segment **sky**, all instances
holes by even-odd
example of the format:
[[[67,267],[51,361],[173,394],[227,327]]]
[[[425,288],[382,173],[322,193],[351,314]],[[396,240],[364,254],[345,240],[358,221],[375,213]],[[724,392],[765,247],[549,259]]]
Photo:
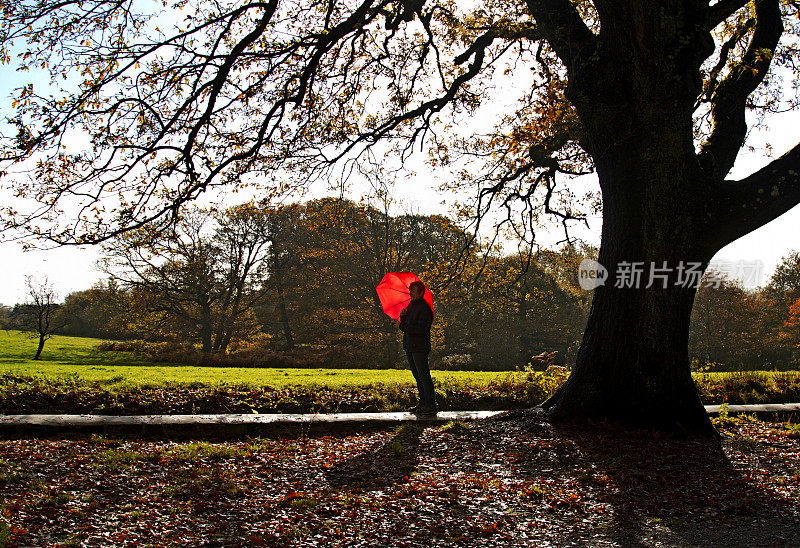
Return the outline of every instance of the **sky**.
[[[87,288],[106,276],[96,268],[96,263],[100,256],[100,249],[90,246],[79,247],[71,246],[45,250],[39,249],[24,251],[16,242],[0,242],[0,304],[9,305],[25,301],[27,297],[26,276],[30,275],[40,280],[46,277],[62,298],[70,292]],[[738,262],[757,263],[763,266],[757,274],[744,280],[749,287],[766,284],[780,259],[794,250],[800,250],[800,205],[781,217],[725,247],[713,259],[718,262],[730,264]],[[742,151],[730,176],[740,179],[771,161],[760,149],[768,141],[772,146],[776,157],[788,150],[800,140],[800,113],[793,112],[774,116],[768,120],[767,130],[753,131],[747,142],[758,149],[753,152]],[[393,187],[394,197],[406,209],[422,214],[447,213],[441,207],[442,196],[438,195],[430,174],[420,162],[413,173]],[[597,216],[589,218],[589,229],[576,226],[571,234],[598,246],[602,219]],[[0,119],[5,117],[6,99],[13,88],[19,85],[22,79],[5,73],[0,81]],[[540,245],[551,246],[563,238],[563,231],[557,226],[537,232],[537,240]],[[590,187],[597,187],[592,175],[584,182]],[[324,190],[311,197],[326,195]],[[501,92],[495,97],[504,97]]]

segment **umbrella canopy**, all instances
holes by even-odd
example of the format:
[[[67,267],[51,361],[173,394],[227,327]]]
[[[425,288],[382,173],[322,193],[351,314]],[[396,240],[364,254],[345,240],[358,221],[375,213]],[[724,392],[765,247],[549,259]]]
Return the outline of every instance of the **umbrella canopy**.
[[[400,319],[400,311],[408,305],[411,299],[409,287],[413,281],[420,281],[418,277],[412,272],[389,272],[383,278],[376,288],[383,310],[389,317],[398,320]],[[433,296],[430,290],[426,288],[423,298],[429,305],[433,312]]]

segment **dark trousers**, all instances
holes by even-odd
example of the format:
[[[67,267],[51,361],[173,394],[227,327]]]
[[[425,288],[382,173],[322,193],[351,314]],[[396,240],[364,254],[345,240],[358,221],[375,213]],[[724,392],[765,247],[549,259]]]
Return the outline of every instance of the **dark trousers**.
[[[429,366],[428,359],[429,353],[425,352],[406,352],[407,359],[411,370],[416,382],[419,396],[419,402],[422,406],[429,407],[437,407],[435,392]]]

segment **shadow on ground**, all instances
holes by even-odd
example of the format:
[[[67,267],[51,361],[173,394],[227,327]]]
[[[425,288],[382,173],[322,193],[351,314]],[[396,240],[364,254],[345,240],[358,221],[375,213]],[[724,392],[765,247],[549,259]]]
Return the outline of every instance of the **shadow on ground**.
[[[408,482],[409,476],[416,470],[421,435],[425,428],[411,423],[401,427],[393,437],[373,450],[362,453],[333,465],[324,473],[328,483],[333,489],[357,489],[369,491],[385,488],[394,484],[398,485]]]
[[[800,546],[800,520],[796,503],[765,486],[757,485],[759,475],[766,477],[776,474],[776,470],[760,469],[756,462],[749,462],[744,473],[736,468],[728,456],[740,446],[758,442],[699,439],[675,439],[666,434],[627,431],[611,427],[596,426],[589,430],[567,425],[552,425],[540,418],[528,421],[525,430],[552,441],[559,451],[534,455],[522,465],[522,472],[532,477],[541,477],[542,468],[554,470],[565,484],[578,482],[594,499],[609,506],[612,519],[604,525],[606,541],[625,547],[646,546],[714,547],[749,546]],[[577,527],[566,534],[565,545],[581,545],[586,539],[586,532]],[[758,454],[759,447],[741,447],[748,454]]]

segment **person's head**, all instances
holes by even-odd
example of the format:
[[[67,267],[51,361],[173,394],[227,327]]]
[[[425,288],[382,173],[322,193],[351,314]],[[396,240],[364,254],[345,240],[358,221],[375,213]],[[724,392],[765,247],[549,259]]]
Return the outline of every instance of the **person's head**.
[[[425,288],[424,284],[420,281],[413,281],[409,286],[410,295],[412,300],[416,300],[422,298],[425,292]]]

